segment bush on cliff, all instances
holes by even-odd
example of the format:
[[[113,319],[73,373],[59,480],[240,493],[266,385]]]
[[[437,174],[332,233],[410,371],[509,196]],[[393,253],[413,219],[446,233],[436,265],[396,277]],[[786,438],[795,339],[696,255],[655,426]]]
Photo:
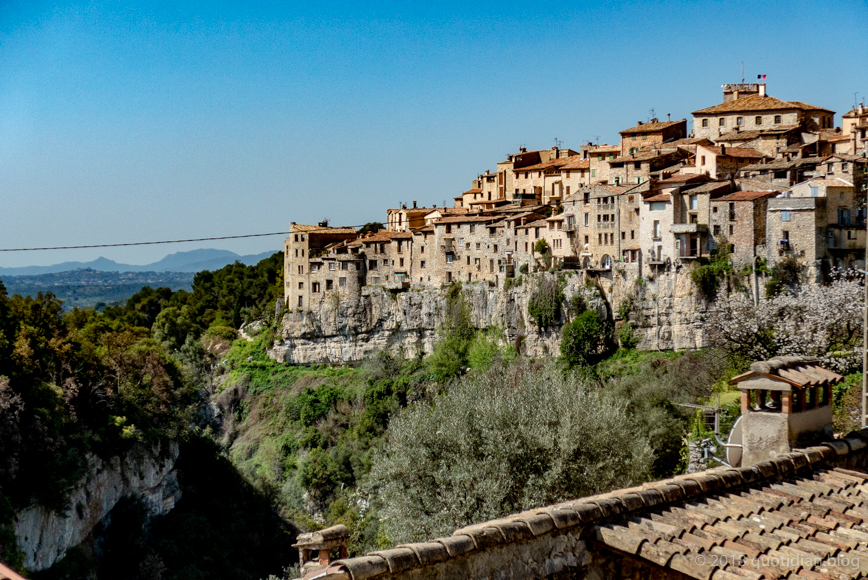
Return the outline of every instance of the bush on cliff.
[[[564,327],[560,348],[562,357],[569,366],[585,366],[594,364],[602,360],[609,348],[608,328],[606,323],[600,320],[595,311],[589,310],[577,316]]]
[[[486,373],[474,373],[450,384],[446,393],[434,402],[414,404],[392,419],[384,448],[376,454],[366,489],[380,503],[381,524],[390,543],[402,543],[449,535],[455,528],[562,501],[644,481],[649,475],[654,456],[648,443],[630,422],[625,403],[610,399],[604,393],[588,389],[575,374],[564,375],[555,365],[543,367],[522,361],[514,365],[496,364]]]
[[[535,289],[531,295],[528,304],[528,312],[533,319],[537,326],[543,328],[551,326],[560,321],[560,312],[564,297],[563,289],[564,285],[561,281],[550,277],[544,277],[539,280]]]

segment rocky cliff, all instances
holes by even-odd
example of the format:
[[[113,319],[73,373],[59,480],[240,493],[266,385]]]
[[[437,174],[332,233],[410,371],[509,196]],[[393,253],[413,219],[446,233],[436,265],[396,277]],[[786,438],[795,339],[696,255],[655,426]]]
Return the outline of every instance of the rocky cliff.
[[[40,505],[34,505],[17,514],[15,530],[19,548],[25,555],[24,565],[31,571],[45,570],[63,558],[67,550],[82,543],[100,523],[105,524],[111,511],[121,498],[136,497],[143,501],[152,516],[168,513],[174,506],[180,495],[175,464],[179,451],[177,444],[173,443],[164,449],[135,449],[124,456],[103,460],[93,455],[88,456],[88,474],[71,494],[69,500],[70,509],[62,513],[54,512]]]
[[[696,293],[687,271],[676,269],[654,275],[638,276],[638,269],[620,266],[593,279],[581,271],[524,275],[521,284],[508,290],[483,283],[464,284],[461,289],[469,305],[473,324],[479,328],[499,327],[510,344],[520,344],[523,354],[534,358],[559,354],[561,326],[540,329],[528,313],[529,299],[542,278],[562,276],[565,286],[561,320],[568,320],[570,299],[576,294],[582,294],[587,304],[601,315],[616,319],[621,325],[624,312],[635,327],[640,350],[692,349],[707,346],[707,337],[702,324],[706,304]],[[350,299],[335,293],[327,297],[316,310],[290,312],[284,317],[279,336],[269,353],[273,359],[296,364],[353,362],[381,350],[408,357],[432,352],[447,308],[447,292],[446,288],[414,287],[401,293],[374,286],[365,286],[359,297]],[[629,309],[619,308],[625,300],[632,305]]]

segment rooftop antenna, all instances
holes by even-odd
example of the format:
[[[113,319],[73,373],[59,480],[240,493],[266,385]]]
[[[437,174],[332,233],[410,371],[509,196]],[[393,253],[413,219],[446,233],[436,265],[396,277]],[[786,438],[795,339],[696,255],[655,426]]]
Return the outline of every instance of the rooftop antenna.
[[[597,146],[599,146],[599,140],[600,136],[598,135],[599,136],[595,136],[595,141]]]
[[[649,120],[655,117],[655,111],[653,107],[649,112]]]
[[[857,98],[858,92],[854,92],[854,108],[857,108],[858,106],[858,100]]]
[[[554,141],[555,145],[558,149],[561,147],[562,143],[563,142],[556,137],[555,136]]]
[[[745,81],[744,72],[744,61],[742,61],[741,64],[741,82],[743,85]]]

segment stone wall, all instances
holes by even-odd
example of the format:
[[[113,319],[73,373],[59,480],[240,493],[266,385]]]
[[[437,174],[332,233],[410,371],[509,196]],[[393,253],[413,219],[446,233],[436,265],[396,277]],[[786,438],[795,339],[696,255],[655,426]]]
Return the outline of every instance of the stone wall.
[[[103,460],[91,454],[87,457],[88,473],[68,498],[69,509],[63,513],[54,512],[40,505],[34,505],[18,513],[15,529],[19,550],[25,554],[24,566],[32,572],[45,570],[64,557],[67,550],[82,543],[99,523],[103,523],[121,498],[136,497],[143,501],[152,516],[167,514],[180,498],[181,493],[174,465],[179,453],[178,445],[173,443],[166,449],[135,449],[124,456]]]
[[[567,306],[571,297],[581,291],[588,302],[602,316],[611,318],[625,299],[634,304],[629,316],[639,339],[639,348],[645,350],[693,349],[709,346],[703,322],[707,304],[697,293],[690,279],[688,267],[645,267],[640,280],[640,264],[616,264],[612,270],[601,274],[598,280],[603,297],[593,285],[586,287],[585,273],[578,271],[524,275],[520,286],[504,290],[486,282],[463,284],[462,290],[470,308],[473,324],[478,328],[499,327],[505,340],[512,344],[520,343],[523,355],[534,357],[557,356],[560,351],[561,325],[543,329],[535,325],[527,310],[530,297],[540,277],[563,275],[566,281],[562,322],[570,316]],[[360,297],[329,300],[308,311],[294,311],[285,315],[279,336],[268,354],[275,360],[296,364],[330,363],[341,364],[357,361],[382,350],[407,358],[432,352],[439,337],[447,302],[447,288],[416,286],[405,292],[391,292],[383,287],[363,287]]]

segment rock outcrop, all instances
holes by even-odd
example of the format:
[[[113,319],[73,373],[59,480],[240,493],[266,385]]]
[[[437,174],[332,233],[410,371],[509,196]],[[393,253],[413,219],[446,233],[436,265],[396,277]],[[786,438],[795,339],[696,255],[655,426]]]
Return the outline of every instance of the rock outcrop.
[[[539,281],[546,277],[563,276],[565,297],[561,320],[568,320],[570,299],[577,294],[583,294],[586,303],[603,317],[618,318],[619,305],[626,299],[632,304],[629,317],[639,340],[638,348],[647,350],[692,349],[707,346],[708,340],[702,324],[706,304],[697,294],[686,271],[671,270],[652,277],[639,278],[638,271],[616,269],[602,274],[589,284],[587,274],[577,271],[524,275],[522,284],[508,290],[483,283],[464,284],[461,290],[469,306],[473,324],[478,328],[497,327],[503,331],[505,340],[518,345],[526,356],[541,357],[557,355],[560,347],[561,325],[540,329],[528,313],[529,300]],[[289,312],[284,318],[279,336],[268,354],[275,360],[297,364],[324,363],[345,363],[362,360],[368,355],[383,350],[399,356],[409,357],[432,352],[447,309],[448,289],[419,286],[399,293],[376,286],[364,286],[359,297],[351,299],[336,293],[324,300],[318,310]]]
[[[62,513],[54,512],[40,505],[34,505],[18,513],[15,528],[19,550],[24,553],[26,567],[33,572],[47,569],[63,558],[69,549],[82,543],[100,523],[104,522],[120,499],[130,497],[139,498],[146,505],[151,516],[161,515],[170,512],[181,495],[175,464],[179,451],[178,445],[173,443],[163,449],[135,449],[122,457],[113,457],[106,461],[92,455],[88,456],[88,473],[69,497],[70,510]]]

